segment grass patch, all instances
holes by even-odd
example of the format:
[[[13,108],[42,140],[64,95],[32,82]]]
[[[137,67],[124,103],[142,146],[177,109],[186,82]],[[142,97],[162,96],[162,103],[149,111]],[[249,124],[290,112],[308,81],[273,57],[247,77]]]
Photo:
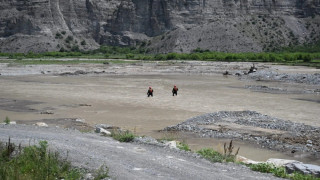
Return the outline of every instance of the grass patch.
[[[32,179],[47,180],[54,180],[58,179],[75,180],[83,179],[85,174],[86,170],[82,170],[72,167],[70,162],[65,159],[60,158],[58,153],[50,152],[48,149],[48,143],[45,141],[40,141],[38,145],[30,146],[22,148],[20,144],[17,148],[12,142],[11,144],[10,137],[8,143],[4,143],[0,142],[0,179],[3,180],[21,179],[26,180]],[[102,165],[98,170],[93,173],[95,180],[103,179],[109,177],[108,172],[108,168]]]
[[[46,141],[39,142],[39,145],[31,146],[23,148],[22,150],[20,146],[18,151],[16,151],[16,147],[11,143],[9,138],[9,142],[4,146],[0,147],[0,179],[6,180],[17,179],[75,179],[80,179],[82,175],[79,169],[72,168],[70,162],[65,160],[61,160],[58,154],[51,152],[47,150],[48,145]]]
[[[188,144],[187,144],[183,142],[178,142],[177,147],[178,148],[181,150],[187,151],[191,151],[191,150]]]
[[[9,117],[6,117],[4,121],[4,122],[6,125],[10,124],[11,121],[10,121]]]
[[[277,167],[272,164],[266,163],[261,163],[257,164],[247,165],[249,166],[251,170],[260,172],[265,173],[271,173],[275,176],[277,177],[290,179],[295,180],[320,180],[320,178],[317,178],[311,175],[305,175],[298,172],[293,172],[295,173],[289,174],[287,173],[284,167]]]
[[[132,142],[135,137],[136,136],[132,133],[128,131],[114,130],[111,133],[111,137],[112,137],[116,140],[120,141],[121,142]]]
[[[224,147],[224,154],[218,152],[211,148],[205,148],[198,151],[196,152],[199,154],[203,157],[213,162],[234,162],[236,161],[236,157],[238,153],[240,148],[238,148],[236,152],[233,154],[232,155],[234,147],[231,140],[228,146],[227,145],[225,142]]]

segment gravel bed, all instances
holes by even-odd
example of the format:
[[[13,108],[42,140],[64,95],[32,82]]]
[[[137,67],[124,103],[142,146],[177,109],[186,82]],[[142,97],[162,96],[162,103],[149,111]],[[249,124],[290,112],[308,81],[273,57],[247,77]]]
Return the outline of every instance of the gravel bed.
[[[228,138],[255,142],[263,147],[280,151],[303,152],[309,152],[316,156],[320,156],[320,128],[307,125],[300,123],[295,123],[266,115],[261,114],[254,111],[222,111],[214,113],[210,113],[194,117],[187,120],[174,126],[165,127],[164,131],[186,131],[196,133],[201,137],[224,138]],[[211,129],[200,125],[215,125],[221,123],[227,123],[241,125],[247,127],[244,129],[250,129],[251,127],[255,127],[272,130],[278,130],[282,132],[281,134],[269,134],[267,135],[263,133],[257,134],[250,134],[250,132],[232,129],[220,130]]]

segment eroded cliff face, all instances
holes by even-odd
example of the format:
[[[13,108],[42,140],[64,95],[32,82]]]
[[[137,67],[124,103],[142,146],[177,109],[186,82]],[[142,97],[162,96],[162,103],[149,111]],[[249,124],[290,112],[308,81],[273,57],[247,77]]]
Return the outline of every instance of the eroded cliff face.
[[[320,28],[320,0],[0,0],[0,52],[26,52],[31,51],[35,52],[77,49],[91,49],[96,48],[100,45],[143,46],[153,52],[189,52],[196,48],[208,49],[218,51],[231,51],[235,52],[271,50],[276,47],[315,41],[319,40]]]

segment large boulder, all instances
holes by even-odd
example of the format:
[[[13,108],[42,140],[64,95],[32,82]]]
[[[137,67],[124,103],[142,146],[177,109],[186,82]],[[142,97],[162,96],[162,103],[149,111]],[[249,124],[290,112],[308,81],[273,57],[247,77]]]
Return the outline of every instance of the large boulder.
[[[297,171],[302,173],[305,174],[310,174],[315,176],[316,177],[320,177],[320,166],[310,164],[296,163],[288,163],[290,164],[286,164],[285,167],[287,171],[289,174]]]

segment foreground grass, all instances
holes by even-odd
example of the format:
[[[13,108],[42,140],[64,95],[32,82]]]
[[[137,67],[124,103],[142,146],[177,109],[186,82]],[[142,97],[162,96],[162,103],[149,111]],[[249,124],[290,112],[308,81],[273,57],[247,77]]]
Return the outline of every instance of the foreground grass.
[[[271,173],[275,176],[277,177],[290,179],[295,180],[320,180],[320,178],[317,178],[311,175],[306,175],[296,172],[289,174],[287,173],[284,167],[277,167],[271,164],[265,163],[259,163],[261,164],[257,164],[247,165],[254,171],[256,171],[264,173]]]
[[[22,149],[20,145],[17,150],[17,148],[14,144],[10,143],[10,138],[9,141],[6,145],[0,142],[0,180],[11,180],[15,179],[20,180],[34,180],[32,179],[41,180],[53,180],[58,179],[73,180],[77,180],[83,178],[84,172],[78,169],[72,167],[70,162],[67,161],[60,158],[58,153],[53,153],[48,150],[48,145],[46,141],[40,141],[38,145],[31,146],[23,148]],[[102,179],[108,177],[108,169],[101,167],[98,171],[94,173],[95,179]]]
[[[79,170],[72,168],[70,162],[60,159],[57,153],[48,152],[47,148],[48,146],[46,141],[41,141],[38,146],[29,146],[19,150],[17,155],[14,155],[16,147],[9,141],[6,146],[2,146],[1,150],[0,161],[0,179],[6,180],[17,179],[54,179],[58,178],[61,179],[80,179],[82,174]]]

